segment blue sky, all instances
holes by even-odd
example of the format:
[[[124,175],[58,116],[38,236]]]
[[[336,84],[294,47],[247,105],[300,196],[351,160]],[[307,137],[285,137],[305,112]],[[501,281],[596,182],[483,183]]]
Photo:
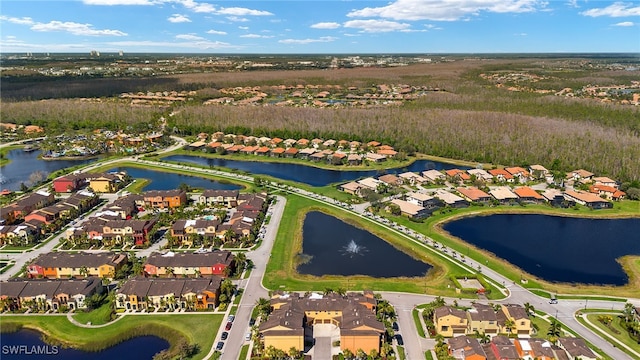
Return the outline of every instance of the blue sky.
[[[412,0],[362,1],[320,0],[207,1],[193,0],[85,0],[51,1],[3,0],[0,4],[0,52],[73,52],[86,53],[92,50],[112,52],[243,53],[491,53],[574,52],[640,52],[640,1],[546,0]]]

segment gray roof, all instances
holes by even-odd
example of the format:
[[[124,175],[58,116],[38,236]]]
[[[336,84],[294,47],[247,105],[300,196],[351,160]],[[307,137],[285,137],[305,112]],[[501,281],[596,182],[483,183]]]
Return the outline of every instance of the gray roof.
[[[153,265],[159,267],[203,267],[212,266],[218,264],[223,264],[229,266],[233,260],[233,256],[231,252],[227,251],[216,250],[216,251],[205,253],[174,253],[171,257],[157,252],[152,253],[147,259],[146,264]]]
[[[34,261],[30,264],[48,268],[57,268],[61,267],[70,268],[82,268],[80,267],[94,268],[106,265],[116,266],[128,260],[127,253],[99,252],[100,253],[86,252],[73,253],[67,252],[50,252],[41,255]]]

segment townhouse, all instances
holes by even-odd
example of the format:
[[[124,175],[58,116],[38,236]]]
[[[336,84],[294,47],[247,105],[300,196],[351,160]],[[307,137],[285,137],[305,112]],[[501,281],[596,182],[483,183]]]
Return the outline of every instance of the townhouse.
[[[30,309],[36,311],[57,310],[64,306],[73,309],[82,309],[86,308],[86,299],[96,294],[101,294],[104,290],[101,279],[97,277],[90,277],[83,279],[56,280],[40,279],[27,279],[19,278],[0,283],[0,297],[3,301],[4,310]]]
[[[449,355],[456,359],[469,360],[486,360],[487,356],[483,348],[476,338],[472,338],[465,335],[461,335],[456,337],[448,339],[447,342],[449,350]]]
[[[41,255],[27,266],[27,276],[30,278],[51,278],[55,279],[66,278],[93,277],[112,279],[115,277],[117,271],[128,263],[128,257],[126,253],[101,252],[97,253],[93,252],[81,252],[77,253],[63,252],[50,252]]]
[[[32,222],[24,222],[18,225],[0,225],[0,246],[5,244],[14,245],[25,245],[33,243],[41,237],[41,226]]]
[[[445,337],[453,337],[457,335],[465,335],[468,327],[468,321],[466,312],[462,310],[448,306],[443,306],[435,309],[433,316],[433,323],[437,333]]]
[[[558,347],[562,349],[566,352],[570,359],[595,360],[599,359],[594,353],[587,345],[584,339],[580,338],[568,337],[562,337],[558,339]]]
[[[335,324],[340,330],[340,350],[349,350],[356,354],[360,348],[368,354],[373,350],[380,351],[381,342],[385,332],[384,324],[375,318],[376,301],[370,291],[363,294],[350,293],[344,296],[333,293],[326,295],[313,293],[308,296],[302,296],[296,293],[288,294],[275,294],[271,300],[272,312],[267,320],[259,325],[259,331],[264,340],[265,349],[271,346],[286,351],[293,347],[300,351],[304,350],[305,333],[315,324]]]
[[[180,253],[168,252],[163,254],[155,252],[150,255],[144,265],[144,271],[146,276],[168,277],[191,277],[210,276],[214,275],[224,277],[235,269],[235,261],[232,252],[216,250],[212,252],[200,253]]]
[[[223,207],[232,208],[237,206],[239,191],[235,190],[226,190],[206,189],[198,196],[197,201],[198,204],[207,206],[208,207]]]
[[[213,276],[206,278],[152,278],[138,277],[127,280],[116,293],[116,308],[128,310],[145,310],[150,307],[176,309],[187,309],[191,310],[202,309],[214,309],[219,304],[220,287],[223,278]]]
[[[7,223],[11,223],[17,220],[22,219],[29,214],[34,211],[50,205],[55,202],[54,194],[43,190],[39,190],[26,196],[13,203],[1,208],[2,215],[1,216]]]
[[[523,306],[516,304],[509,304],[503,305],[497,310],[490,306],[479,304],[474,304],[467,312],[450,306],[443,306],[434,310],[433,321],[435,327],[435,331],[445,337],[453,337],[459,335],[472,335],[478,333],[482,333],[494,337],[500,334],[514,334],[522,338],[527,338],[534,332],[528,315]]]
[[[174,222],[171,227],[170,233],[173,240],[182,245],[190,246],[194,246],[194,242],[193,240],[195,236],[200,236],[202,239],[213,240],[217,237],[217,229],[221,222],[216,219],[208,220],[204,219],[188,220],[181,219]]]
[[[154,235],[153,228],[157,222],[157,218],[143,220],[133,219],[123,220],[115,213],[111,215],[104,214],[99,217],[92,217],[86,221],[79,227],[71,227],[66,232],[67,240],[74,241],[78,241],[83,238],[100,240],[105,246],[121,245],[129,243],[131,245],[143,245],[151,242]]]
[[[498,322],[498,318],[495,310],[492,306],[478,303],[475,303],[467,312],[468,325],[467,334],[475,334],[477,332],[481,334],[485,334],[491,337],[498,335],[500,331],[500,325]]]
[[[143,194],[143,199],[145,208],[150,209],[163,209],[176,208],[184,206],[187,204],[187,193],[183,190],[175,189],[173,190],[164,190],[148,191]]]

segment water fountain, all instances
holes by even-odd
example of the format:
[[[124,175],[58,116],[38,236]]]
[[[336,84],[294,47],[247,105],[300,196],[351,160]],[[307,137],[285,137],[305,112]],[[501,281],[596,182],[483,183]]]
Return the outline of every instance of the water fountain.
[[[352,238],[348,244],[347,246],[343,247],[343,255],[351,255],[349,256],[358,255],[363,255],[363,253],[366,249],[365,247],[358,245]]]

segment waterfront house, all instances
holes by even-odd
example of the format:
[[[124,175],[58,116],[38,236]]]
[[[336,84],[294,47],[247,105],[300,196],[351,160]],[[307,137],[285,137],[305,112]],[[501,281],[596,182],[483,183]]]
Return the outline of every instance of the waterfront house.
[[[289,147],[289,148],[285,150],[284,155],[285,157],[290,158],[295,158],[297,155],[299,151],[297,148],[293,147]]]
[[[46,279],[30,279],[18,278],[0,283],[0,299],[5,299],[6,307],[14,310],[19,308],[37,310],[58,310],[61,306],[65,306],[71,309],[82,309],[86,308],[86,299],[96,294],[102,293],[104,289],[102,284],[102,280],[96,277],[89,277],[85,279],[52,280]]]
[[[368,177],[363,179],[355,181],[359,184],[364,188],[377,192],[379,184],[383,183],[379,180],[372,177]]]
[[[505,186],[501,186],[491,189],[489,192],[490,195],[501,204],[505,204],[514,203],[519,197],[513,192],[512,192],[510,188]]]
[[[404,183],[411,185],[418,185],[423,183],[427,181],[425,178],[413,172],[404,172],[397,175],[403,180]]]
[[[73,192],[85,185],[85,176],[80,176],[76,174],[70,174],[57,178],[52,181],[54,191],[58,193]]]
[[[487,172],[493,176],[496,182],[514,182],[515,180],[512,174],[507,171],[504,169],[491,169]]]
[[[174,278],[164,279],[137,277],[126,281],[116,293],[116,308],[130,310],[144,310],[151,306],[183,309],[213,309],[217,306],[220,293],[220,286],[222,278],[215,276],[206,278]]]
[[[393,174],[386,174],[381,176],[380,177],[379,175],[378,180],[387,184],[390,186],[399,186],[403,184],[403,179]]]
[[[310,156],[314,154],[317,150],[313,148],[302,148],[298,153],[298,157],[301,159],[309,160]]]
[[[174,189],[176,190],[162,190],[148,191],[143,194],[143,199],[146,209],[160,209],[175,208],[187,205],[187,195],[186,191],[182,190]]]
[[[525,186],[519,187],[514,189],[513,192],[517,195],[520,202],[525,203],[537,203],[544,202],[545,198],[540,194],[530,187]]]
[[[614,187],[609,186],[605,185],[592,185],[588,188],[590,193],[596,194],[603,198],[610,200],[616,200],[616,201],[624,199],[626,193]]]
[[[232,208],[237,206],[237,202],[239,194],[239,191],[235,190],[226,190],[210,189],[206,189],[197,197],[197,203],[201,205],[205,205],[207,207],[221,207]]]
[[[566,190],[564,194],[565,199],[572,201],[581,205],[587,206],[593,209],[613,208],[613,204],[610,202],[593,193],[578,191]]]
[[[363,186],[358,183],[354,181],[351,182],[347,183],[346,183],[339,186],[339,190],[343,191],[350,194],[357,196],[361,196],[361,191],[363,187]]]
[[[467,200],[471,202],[487,202],[491,201],[491,196],[483,191],[475,187],[458,187],[456,190]]]
[[[349,154],[347,158],[347,161],[349,165],[360,165],[362,162],[362,155],[358,154]]]
[[[418,219],[423,218],[429,215],[429,210],[424,207],[411,202],[406,201],[398,199],[394,199],[389,202],[398,206],[402,214],[411,218]]]
[[[438,189],[434,194],[434,196],[443,202],[447,206],[454,208],[461,208],[469,206],[468,202],[463,198],[447,191],[442,189]]]
[[[429,181],[434,183],[438,181],[443,181],[446,179],[446,175],[439,171],[434,169],[430,169],[432,170],[427,170],[422,172],[422,176],[428,180]]]
[[[366,153],[365,158],[367,160],[375,163],[379,163],[385,161],[386,161],[387,157],[386,155],[374,153]]]

